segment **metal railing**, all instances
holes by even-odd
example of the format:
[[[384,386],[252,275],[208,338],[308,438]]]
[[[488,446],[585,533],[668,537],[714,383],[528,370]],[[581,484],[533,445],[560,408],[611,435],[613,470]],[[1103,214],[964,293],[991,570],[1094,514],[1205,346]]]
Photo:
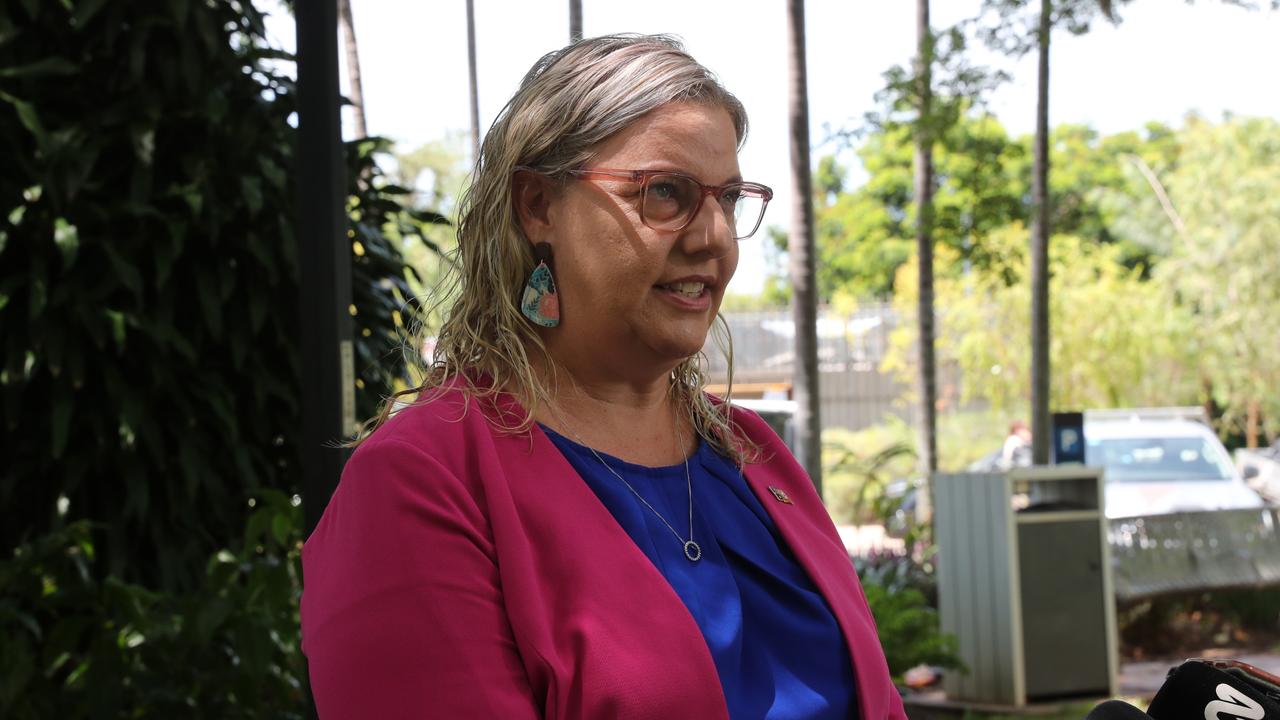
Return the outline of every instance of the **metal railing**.
[[[1207,511],[1111,519],[1109,534],[1116,597],[1123,603],[1161,595],[1200,590],[1257,587],[1280,585],[1280,507]]]

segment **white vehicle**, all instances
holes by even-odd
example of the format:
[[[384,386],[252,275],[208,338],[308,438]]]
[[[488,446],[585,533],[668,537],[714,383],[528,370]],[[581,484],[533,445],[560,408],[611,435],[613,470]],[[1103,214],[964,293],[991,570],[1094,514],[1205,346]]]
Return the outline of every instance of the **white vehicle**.
[[[1157,409],[1091,411],[1085,413],[1086,465],[1104,467],[1106,487],[1105,511],[1108,518],[1141,516],[1180,512],[1263,507],[1264,502],[1246,483],[1218,438],[1204,420],[1203,411],[1198,408],[1161,408]]]

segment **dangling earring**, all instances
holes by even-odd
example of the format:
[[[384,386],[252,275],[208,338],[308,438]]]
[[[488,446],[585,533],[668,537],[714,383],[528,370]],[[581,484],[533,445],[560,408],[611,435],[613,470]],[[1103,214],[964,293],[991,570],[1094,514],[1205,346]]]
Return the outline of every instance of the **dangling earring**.
[[[560,307],[551,268],[552,256],[552,249],[550,244],[543,242],[534,245],[534,255],[538,263],[527,280],[524,288],[521,305],[522,314],[534,323],[547,328],[558,326],[560,319]]]

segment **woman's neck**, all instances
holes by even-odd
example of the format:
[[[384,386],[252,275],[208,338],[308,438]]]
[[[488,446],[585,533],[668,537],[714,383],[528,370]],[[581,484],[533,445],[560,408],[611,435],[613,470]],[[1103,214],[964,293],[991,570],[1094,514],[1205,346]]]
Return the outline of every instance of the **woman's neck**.
[[[537,368],[551,399],[549,406],[536,409],[535,419],[570,439],[627,461],[650,466],[676,464],[687,458],[696,442],[686,420],[679,420],[679,430],[675,425],[679,416],[670,392],[670,370],[647,377],[620,378],[601,367],[576,367],[571,363],[557,363],[554,369]]]

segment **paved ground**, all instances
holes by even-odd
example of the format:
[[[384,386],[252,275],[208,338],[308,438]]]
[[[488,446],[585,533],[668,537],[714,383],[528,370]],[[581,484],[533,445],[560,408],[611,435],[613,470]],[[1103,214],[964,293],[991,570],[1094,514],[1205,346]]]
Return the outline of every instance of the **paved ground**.
[[[1122,662],[1118,682],[1121,696],[1151,698],[1163,683],[1169,670],[1181,663],[1180,657],[1162,660],[1135,662]],[[1227,650],[1206,650],[1197,657],[1228,658],[1248,663],[1273,674],[1280,674],[1280,652],[1244,652]]]
[[[941,689],[936,688],[924,692],[907,700],[908,717],[914,720],[958,720],[964,718],[1003,720],[1007,718],[1039,717],[1043,720],[1079,720],[1096,704],[1096,700],[1064,704],[1051,703],[1034,705],[1018,709],[977,706],[969,703],[955,703],[947,701]],[[1183,657],[1136,662],[1122,662],[1118,682],[1119,697],[1144,707],[1162,685],[1169,670],[1183,662]],[[1228,650],[1206,650],[1195,657],[1229,658],[1246,662],[1274,674],[1280,673],[1280,648],[1273,652],[1248,652]]]

